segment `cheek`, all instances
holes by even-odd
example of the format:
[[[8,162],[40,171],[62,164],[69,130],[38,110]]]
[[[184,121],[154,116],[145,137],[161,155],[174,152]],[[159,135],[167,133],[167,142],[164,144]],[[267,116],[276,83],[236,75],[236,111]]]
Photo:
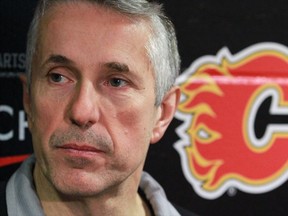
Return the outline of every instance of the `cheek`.
[[[63,112],[60,111],[62,110],[60,105],[59,103],[56,107],[52,100],[46,100],[42,97],[43,98],[39,97],[38,98],[34,97],[36,102],[38,103],[33,103],[32,108],[30,124],[31,123],[30,129],[32,134],[37,140],[37,145],[41,145],[40,144],[39,142],[44,143],[48,143],[49,141],[50,136],[56,128],[55,127],[60,118],[62,118],[58,115]]]
[[[46,100],[42,100],[38,99],[36,104],[34,104],[32,108],[33,114],[31,117],[33,118],[31,124],[30,128],[32,136],[33,145],[34,153],[37,158],[40,165],[45,173],[49,171],[49,159],[51,156],[51,149],[49,145],[49,141],[51,136],[57,128],[59,119],[60,119],[59,113],[61,109],[58,105],[57,109],[51,104],[51,100],[48,104]]]
[[[144,145],[149,144],[150,139],[154,125],[154,118],[153,114],[154,110],[144,109],[143,108],[145,107],[138,108],[140,107],[134,108],[136,107],[131,107],[128,109],[124,109],[126,110],[122,112],[118,112],[116,116],[117,122],[119,123],[118,128],[123,134],[124,132],[124,137],[131,140],[132,144],[137,145],[134,143],[139,143],[139,145]]]
[[[117,167],[122,170],[133,170],[138,167],[144,164],[148,149],[150,145],[151,129],[151,122],[144,118],[143,117],[141,112],[133,111],[125,110],[127,111],[117,113],[116,118],[113,125],[113,129],[109,132],[112,138],[114,144],[115,156],[115,160],[113,164]]]

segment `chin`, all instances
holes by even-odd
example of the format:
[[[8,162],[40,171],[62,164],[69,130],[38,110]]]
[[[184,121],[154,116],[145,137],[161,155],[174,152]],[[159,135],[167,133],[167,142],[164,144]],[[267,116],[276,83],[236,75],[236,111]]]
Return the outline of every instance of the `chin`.
[[[118,183],[115,181],[110,181],[104,178],[103,179],[103,175],[95,173],[88,173],[82,170],[74,170],[71,172],[66,172],[52,176],[51,182],[54,188],[61,196],[80,199],[82,196],[82,198],[94,196],[98,196],[112,186]]]
[[[63,195],[72,197],[76,197],[80,198],[81,197],[94,196],[101,192],[102,188],[100,183],[97,184],[96,181],[87,180],[84,178],[80,178],[68,177],[65,179],[54,179],[53,178],[52,183],[57,192]]]

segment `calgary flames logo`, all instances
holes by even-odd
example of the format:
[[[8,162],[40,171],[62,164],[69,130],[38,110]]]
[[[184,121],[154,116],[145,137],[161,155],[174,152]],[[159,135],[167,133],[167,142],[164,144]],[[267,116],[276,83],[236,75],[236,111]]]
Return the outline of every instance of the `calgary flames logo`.
[[[270,43],[263,43],[252,46],[237,54],[232,56],[227,48],[222,49],[216,56],[206,56],[199,59],[179,77],[178,82],[182,90],[182,100],[175,117],[184,122],[175,130],[181,139],[174,146],[181,156],[181,162],[184,174],[193,187],[197,194],[207,199],[216,199],[230,188],[235,188],[250,193],[263,193],[274,189],[284,183],[288,178],[288,49],[280,44]]]

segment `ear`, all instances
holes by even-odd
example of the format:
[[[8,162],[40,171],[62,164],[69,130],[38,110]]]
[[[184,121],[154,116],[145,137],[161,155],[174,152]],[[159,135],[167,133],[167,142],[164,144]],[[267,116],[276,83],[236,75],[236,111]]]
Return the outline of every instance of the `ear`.
[[[151,138],[150,143],[153,144],[157,142],[161,139],[172,120],[176,111],[180,98],[181,95],[180,88],[176,86],[172,87],[174,88],[171,88],[162,101],[160,106],[157,109],[157,117],[154,129],[153,129]]]
[[[31,115],[30,96],[28,88],[27,79],[27,78],[25,74],[21,74],[20,73],[19,78],[22,83],[23,93],[23,103],[24,109],[28,117],[29,120]]]

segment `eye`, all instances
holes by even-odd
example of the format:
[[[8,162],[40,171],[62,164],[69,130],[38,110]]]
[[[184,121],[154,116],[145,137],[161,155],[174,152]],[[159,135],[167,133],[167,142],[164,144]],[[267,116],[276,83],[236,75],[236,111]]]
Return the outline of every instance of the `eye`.
[[[112,86],[113,87],[122,87],[127,85],[127,82],[125,80],[118,78],[111,78],[108,82],[108,84]]]
[[[62,75],[58,73],[49,73],[48,76],[49,80],[54,83],[65,83],[69,82],[69,79]]]

